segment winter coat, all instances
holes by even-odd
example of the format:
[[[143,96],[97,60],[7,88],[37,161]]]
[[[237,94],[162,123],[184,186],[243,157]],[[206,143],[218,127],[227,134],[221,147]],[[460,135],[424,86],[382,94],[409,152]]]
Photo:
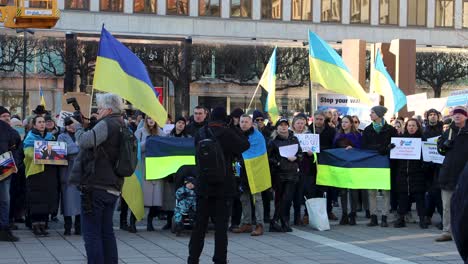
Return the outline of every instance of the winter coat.
[[[67,145],[67,156],[68,166],[59,166],[59,170],[61,189],[61,211],[64,216],[73,216],[80,215],[81,206],[81,202],[80,193],[76,186],[68,184],[70,174],[73,167],[74,163],[76,157],[79,152],[79,147],[76,143],[74,139],[69,133],[63,133],[58,136],[57,141],[61,142],[65,142]]]
[[[464,168],[460,175],[458,183],[452,196],[451,205],[451,222],[452,234],[460,255],[465,262],[468,263],[468,225],[466,224],[468,221],[468,196],[466,195],[468,192],[468,162]]]
[[[198,196],[209,197],[233,197],[237,194],[236,183],[232,167],[234,157],[239,156],[250,147],[247,136],[246,138],[238,128],[227,128],[225,122],[219,121],[213,121],[207,125],[213,132],[223,151],[226,164],[226,176],[223,182],[219,184],[205,184],[199,180],[196,190]],[[200,133],[195,134],[195,144],[201,140]]]
[[[360,133],[353,133],[349,132],[351,133],[344,133],[346,134],[338,133],[337,133],[333,143],[334,147],[339,148],[345,148],[349,146],[350,146],[354,148],[361,148],[361,145],[362,137]]]
[[[272,139],[269,144],[268,149],[268,156],[272,178],[272,186],[276,189],[280,182],[288,181],[289,182],[298,182],[300,179],[300,173],[299,165],[302,159],[303,155],[302,150],[300,146],[297,138],[292,131],[289,131],[289,134],[287,138],[285,138],[275,133],[272,135]],[[295,155],[297,159],[294,161],[289,161],[287,157],[282,157],[280,154],[279,148],[285,146],[292,145],[297,143],[298,149]]]
[[[439,183],[442,190],[454,190],[460,174],[468,161],[468,120],[467,120],[464,127],[460,129],[453,123],[450,127],[438,140],[438,150],[441,155],[445,155],[445,158],[439,173]],[[452,134],[450,146],[445,146],[445,142],[449,139],[449,134],[452,129]]]
[[[398,135],[397,130],[386,122],[381,129],[380,133],[377,133],[374,129],[372,124],[368,125],[364,130],[362,137],[362,149],[376,150],[382,155],[389,155],[390,151],[389,145],[391,142],[391,137],[397,137]]]
[[[423,163],[422,156],[420,160],[396,160],[397,168],[394,187],[395,187],[397,192],[404,193],[424,193],[427,188],[427,183],[430,177],[426,177],[424,166],[424,161]],[[409,138],[421,138],[423,142],[425,140],[419,132],[413,135],[406,133],[402,137]]]
[[[18,132],[14,129],[6,122],[0,120],[0,155],[6,152],[11,151],[16,165],[19,170],[21,165],[23,167],[23,161],[24,157],[23,153],[22,148],[21,138]]]
[[[443,131],[443,122],[438,121],[436,125],[433,126],[429,124],[424,128],[424,130],[423,134],[425,138],[430,139],[428,138],[438,137],[442,135]]]
[[[428,178],[428,186],[434,188],[439,188],[438,179],[439,172],[440,168],[440,165],[436,163],[426,163],[425,170],[425,174]],[[438,121],[435,126],[431,126],[428,123],[424,129],[423,136],[427,139],[435,137],[439,137],[442,135],[443,131],[443,122]]]
[[[200,128],[204,127],[207,123],[206,121],[199,123],[195,122],[192,122],[188,125],[186,126],[185,130],[187,134],[193,137],[196,135]]]

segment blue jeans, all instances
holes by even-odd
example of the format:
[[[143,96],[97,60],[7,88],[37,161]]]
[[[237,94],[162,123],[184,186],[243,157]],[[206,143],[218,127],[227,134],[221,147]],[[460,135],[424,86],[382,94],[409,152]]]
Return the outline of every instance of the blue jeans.
[[[9,226],[9,222],[10,200],[10,188],[11,176],[6,179],[1,181],[0,182],[0,230],[7,229]]]
[[[87,253],[88,264],[99,264],[104,263],[109,264],[118,263],[118,254],[116,240],[113,228],[113,216],[116,200],[117,202],[118,197],[103,190],[92,190],[92,213],[85,213],[83,199],[82,195],[81,220],[82,233],[85,244],[86,253]]]

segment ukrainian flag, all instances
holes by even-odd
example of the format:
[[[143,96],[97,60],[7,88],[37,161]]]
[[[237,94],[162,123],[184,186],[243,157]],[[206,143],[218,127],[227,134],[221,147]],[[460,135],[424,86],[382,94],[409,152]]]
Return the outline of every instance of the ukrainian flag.
[[[380,95],[384,97],[384,104],[388,109],[390,114],[393,114],[397,112],[407,103],[406,96],[396,85],[387,71],[382,59],[379,49],[377,51],[375,59],[375,64],[372,70],[371,80],[370,85],[371,90]]]
[[[103,27],[102,29],[94,76],[93,87],[102,91],[116,94],[128,101],[136,108],[147,114],[159,124],[165,124],[167,119],[167,112],[160,103],[145,66],[139,58],[120,42],[116,39]]]
[[[249,141],[250,145],[249,149],[242,153],[245,168],[251,193],[253,194],[261,192],[270,188],[271,186],[271,178],[267,154],[266,145],[263,135],[255,128],[253,133],[249,136]]]
[[[273,122],[278,120],[279,113],[278,108],[276,104],[276,97],[275,93],[276,87],[276,54],[277,48],[275,47],[267,65],[266,66],[259,82],[259,83],[268,93],[265,108],[265,112],[268,112]]]
[[[322,151],[318,157],[316,185],[331,186],[340,188],[357,189],[369,189],[373,190],[377,189],[386,190],[390,190],[390,170],[388,157],[379,154],[375,151],[368,150],[350,149],[348,150],[342,148],[338,149],[330,149]]]
[[[142,171],[144,169],[141,160],[141,154],[140,143],[138,140],[138,156],[137,154],[138,160],[137,167],[134,173],[131,177],[125,177],[124,182],[122,189],[122,196],[131,211],[135,216],[138,221],[144,218],[145,213],[144,210],[144,199],[142,187],[143,186]]]
[[[179,168],[184,165],[195,165],[195,149],[194,138],[188,138],[164,137],[157,136],[153,137],[148,137],[146,141],[146,157],[145,161],[146,169],[146,180],[156,180],[164,178],[174,173],[176,173]]]
[[[42,86],[40,84],[39,89],[40,87],[39,93],[40,91],[40,99],[41,97],[40,105],[44,106],[45,110],[47,108],[46,105],[46,104],[43,92]]]
[[[333,91],[337,93],[350,96],[361,100],[361,102],[370,105],[371,103],[367,95],[359,83],[351,75],[349,70],[335,50],[329,46],[326,42],[313,32],[309,31],[309,54],[310,76],[311,81],[321,84],[325,89]]]

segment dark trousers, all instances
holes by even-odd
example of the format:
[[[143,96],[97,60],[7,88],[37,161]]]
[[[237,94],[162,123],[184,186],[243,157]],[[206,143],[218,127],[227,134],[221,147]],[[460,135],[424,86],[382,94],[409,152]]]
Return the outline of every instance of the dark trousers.
[[[296,187],[296,183],[288,181],[283,181],[278,188],[275,193],[275,207],[274,220],[280,220],[285,223],[289,223],[290,215],[290,210],[294,197],[294,192]]]
[[[242,213],[242,204],[239,197],[235,197],[232,201],[231,224],[231,226],[239,226],[241,221]]]
[[[436,210],[442,217],[443,215],[443,210],[442,203],[441,190],[438,188],[431,188],[425,195],[425,200],[426,210],[427,216],[432,217]]]
[[[273,197],[271,189],[269,189],[265,191],[261,192],[263,205],[264,211],[264,221],[269,221],[271,217],[271,202],[273,199]]]
[[[127,223],[128,212],[129,208],[128,205],[122,197],[120,199],[120,223]]]
[[[195,264],[199,263],[199,259],[204,247],[204,241],[209,219],[210,217],[214,219],[215,225],[215,240],[214,255],[212,259],[214,263],[227,263],[227,249],[228,243],[227,230],[230,211],[232,204],[232,199],[223,197],[197,197],[197,208],[195,225],[192,231],[191,238],[189,244],[189,255],[187,264]]]
[[[399,192],[398,195],[398,214],[401,215],[406,215],[410,210],[410,200],[412,197],[416,201],[416,205],[418,216],[422,217],[426,216],[425,209],[425,202],[424,193],[421,192],[417,193],[411,193]]]
[[[351,212],[355,214],[359,197],[359,190],[349,189],[340,189],[341,191],[341,203],[343,216],[347,215],[348,213],[348,193],[349,193]]]
[[[300,219],[301,214],[300,210],[305,201],[304,200],[304,178],[302,175],[300,181],[295,184],[294,196],[293,200],[294,216],[294,221],[298,220],[299,217]]]
[[[113,228],[113,214],[116,202],[119,197],[102,190],[92,190],[92,213],[86,214],[83,208],[83,202],[82,200],[81,222],[83,239],[84,239],[88,262],[88,264],[93,264],[110,263],[108,264],[118,263],[118,254],[116,240]]]

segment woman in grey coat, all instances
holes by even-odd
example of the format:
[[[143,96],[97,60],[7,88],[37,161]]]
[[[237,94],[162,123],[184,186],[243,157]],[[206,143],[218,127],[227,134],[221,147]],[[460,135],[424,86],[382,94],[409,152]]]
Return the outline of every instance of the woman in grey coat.
[[[163,188],[164,190],[163,180],[146,180],[146,169],[143,169],[143,185],[144,203],[145,207],[149,207],[149,210],[147,220],[147,231],[154,231],[153,222],[154,217],[160,212],[163,201]],[[158,125],[154,120],[147,116],[144,121],[144,126],[138,129],[135,134],[140,143],[142,164],[143,168],[146,168],[145,160],[146,152],[146,141],[147,137],[152,136],[164,136],[163,132]]]
[[[68,166],[60,166],[59,171],[61,187],[61,210],[64,217],[64,226],[65,230],[64,235],[71,235],[72,217],[75,216],[74,231],[74,235],[81,235],[80,217],[81,201],[80,193],[76,186],[69,184],[69,178],[71,170],[73,167],[75,158],[79,152],[79,147],[76,143],[75,136],[74,137],[75,130],[74,126],[71,126],[73,123],[70,118],[66,118],[64,122],[65,124],[65,132],[59,135],[57,141],[64,142],[67,144],[67,154]]]

